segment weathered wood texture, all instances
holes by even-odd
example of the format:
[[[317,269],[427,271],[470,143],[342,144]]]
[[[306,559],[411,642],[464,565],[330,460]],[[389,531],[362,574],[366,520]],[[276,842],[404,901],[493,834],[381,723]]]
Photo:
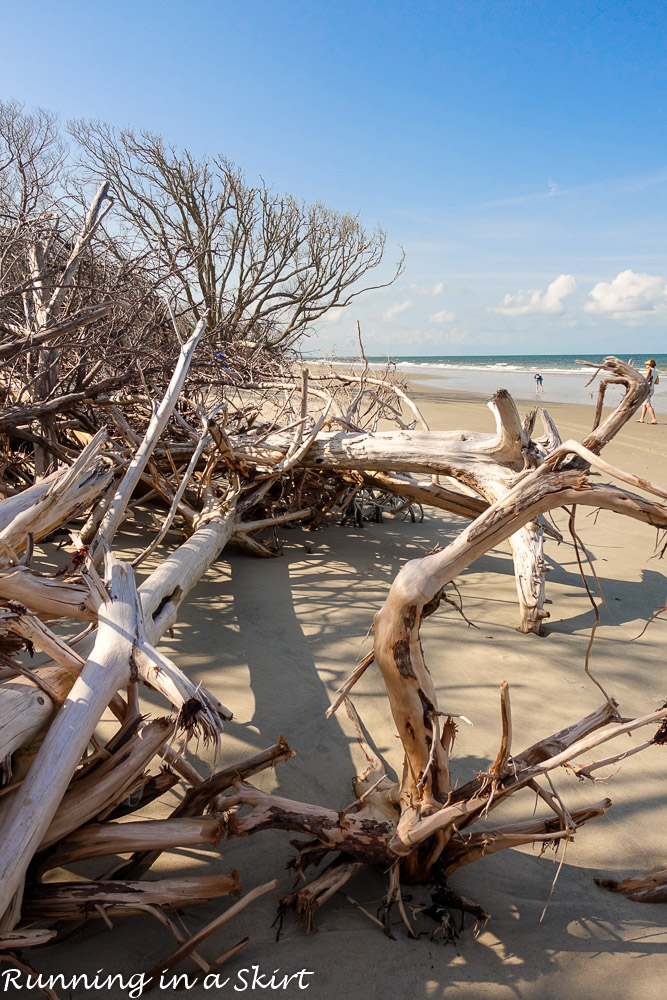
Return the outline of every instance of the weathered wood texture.
[[[539,632],[544,612],[544,513],[564,505],[603,507],[665,529],[667,491],[606,463],[599,454],[642,402],[648,389],[637,372],[615,359],[605,360],[608,380],[625,385],[625,398],[603,422],[599,404],[593,430],[583,443],[562,443],[546,410],[533,411],[522,421],[509,394],[500,389],[490,402],[496,433],[431,432],[405,392],[364,371],[356,378],[311,378],[305,369],[292,379],[226,385],[212,406],[205,393],[192,402],[184,389],[204,327],[201,323],[181,349],[175,368],[153,402],[144,376],[137,397],[96,395],[95,409],[83,413],[44,375],[44,393],[14,430],[23,450],[14,455],[13,479],[29,485],[0,500],[0,646],[7,663],[0,673],[0,760],[6,785],[0,792],[0,933],[7,949],[40,943],[50,932],[21,928],[21,920],[78,918],[189,904],[241,889],[238,875],[137,882],[166,850],[228,842],[271,828],[306,834],[293,865],[298,874],[332,854],[321,875],[285,899],[309,927],[322,904],[370,864],[390,873],[384,918],[395,904],[410,934],[414,932],[401,896],[401,882],[441,886],[453,871],[516,844],[559,842],[607,811],[609,799],[570,812],[547,777],[582,754],[639,728],[665,724],[667,708],[622,721],[614,704],[514,755],[509,688],[501,687],[501,740],[495,761],[465,784],[453,788],[449,768],[456,719],[440,711],[433,677],[424,661],[419,630],[444,597],[444,589],[475,559],[506,539],[512,547],[523,631]],[[403,566],[375,620],[374,648],[342,688],[333,710],[344,703],[368,765],[354,783],[355,802],[343,810],[269,794],[250,785],[252,776],[293,756],[284,736],[262,752],[202,775],[173,743],[176,733],[216,741],[231,712],[157,648],[188,594],[231,541],[265,557],[275,553],[259,532],[306,517],[315,526],[361,486],[443,510],[472,521],[449,546]],[[392,781],[366,737],[348,694],[371,662],[377,662],[405,760],[401,780]],[[154,522],[153,538],[134,562],[139,566],[168,543],[170,550],[137,588],[132,570],[108,549],[138,503]],[[164,913],[161,918],[180,943],[165,968],[191,955],[203,971],[213,968],[196,951],[197,942],[229,921],[239,909],[276,886],[273,882],[253,890],[188,941]],[[36,541],[67,526],[74,542],[70,567],[48,576],[34,562]],[[506,797],[526,789],[537,796],[549,815],[492,827],[486,818]],[[105,882],[39,884],[43,873],[97,858],[106,859]],[[167,820],[146,819],[142,808],[181,780],[192,785]],[[61,292],[48,298],[43,288],[34,302],[42,314],[37,335],[56,332]],[[141,685],[148,686],[176,710],[174,716],[145,721],[140,698]],[[42,476],[54,454],[69,466],[31,484],[24,443],[34,446],[34,473]],[[659,500],[587,481],[594,467]],[[103,744],[95,729],[108,707],[119,722],[114,735]],[[660,873],[648,887],[630,886],[635,898],[661,897]],[[38,650],[48,661],[25,667],[16,654],[21,647]],[[59,633],[59,619],[83,623],[84,631],[67,641]],[[620,754],[573,768],[585,777]],[[459,491],[422,477],[444,474],[462,485]],[[88,228],[97,224],[106,194],[101,188]],[[456,674],[444,648],[445,684]],[[486,912],[467,901],[464,905],[482,921]],[[109,855],[131,855],[108,870]],[[533,435],[538,412],[544,425],[541,438]],[[39,342],[44,362],[52,340]],[[96,571],[105,558],[106,582]],[[389,418],[398,430],[379,430]]]

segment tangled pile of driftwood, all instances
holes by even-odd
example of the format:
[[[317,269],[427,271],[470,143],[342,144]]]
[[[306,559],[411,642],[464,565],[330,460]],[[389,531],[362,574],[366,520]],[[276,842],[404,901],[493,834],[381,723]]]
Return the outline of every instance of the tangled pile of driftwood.
[[[609,799],[570,811],[550,779],[566,763],[584,778],[616,759],[614,755],[584,765],[572,762],[615,738],[646,726],[653,732],[644,745],[667,742],[667,708],[655,708],[640,718],[622,719],[610,698],[594,713],[518,753],[513,750],[509,690],[501,687],[502,743],[491,767],[456,789],[450,783],[449,761],[457,718],[441,710],[420,643],[421,623],[437,609],[454,579],[479,556],[509,537],[515,563],[521,630],[538,632],[545,615],[543,535],[556,532],[543,515],[555,508],[581,505],[612,510],[663,530],[667,525],[667,491],[607,464],[600,453],[642,404],[648,387],[636,369],[607,357],[593,429],[584,442],[562,441],[544,409],[521,420],[511,396],[500,389],[489,404],[496,418],[496,433],[432,432],[401,385],[362,366],[356,376],[289,366],[251,343],[191,371],[205,330],[202,321],[180,346],[170,379],[128,360],[129,372],[93,384],[90,368],[78,372],[85,333],[112,305],[72,307],[71,280],[102,209],[102,189],[57,280],[49,279],[48,245],[34,243],[34,272],[22,295],[29,297],[24,328],[3,324],[0,513],[0,948],[20,965],[16,951],[51,940],[61,922],[142,910],[161,920],[177,939],[178,948],[159,964],[164,971],[189,956],[204,970],[214,969],[244,945],[244,940],[211,964],[196,951],[202,940],[277,882],[253,888],[194,936],[188,938],[167,910],[241,891],[239,874],[144,879],[162,853],[179,846],[219,843],[272,827],[306,835],[292,864],[299,874],[329,858],[323,872],[282,902],[309,924],[320,905],[368,865],[390,872],[384,917],[396,903],[410,934],[414,930],[402,904],[401,884],[421,882],[433,887],[432,915],[448,929],[450,906],[471,910],[482,923],[489,915],[446,885],[451,873],[487,854],[520,844],[567,841],[579,827],[605,812]],[[412,502],[452,512],[471,521],[450,546],[404,565],[375,621],[374,648],[352,672],[329,712],[345,704],[368,757],[368,769],[354,781],[355,803],[342,811],[278,797],[256,789],[248,779],[292,755],[284,736],[251,759],[232,761],[205,778],[178,750],[178,733],[217,742],[230,711],[159,650],[160,639],[177,618],[179,607],[225,546],[236,543],[258,556],[275,554],[275,526],[297,520],[315,527],[368,488]],[[364,739],[349,694],[371,662],[378,665],[406,762],[400,780],[394,782]],[[541,797],[550,815],[506,826],[475,828],[497,805],[524,788]],[[127,517],[139,508],[150,520],[154,536],[130,564],[114,556],[114,540]],[[131,855],[98,880],[68,880],[65,873],[77,860]],[[56,533],[69,536],[69,563],[56,573],[44,570],[42,543]],[[667,872],[623,886],[636,899],[666,899]],[[182,801],[167,820],[145,818],[149,804],[180,783]],[[144,685],[164,697],[166,716],[149,720],[140,699]],[[134,571],[175,537],[178,543],[138,585]],[[624,386],[623,400],[602,420],[602,403],[609,382]],[[99,722],[109,710],[118,723],[110,740],[100,737]],[[589,480],[592,470],[603,472],[641,493]],[[533,437],[538,412],[545,431]],[[38,665],[24,653],[42,653]]]

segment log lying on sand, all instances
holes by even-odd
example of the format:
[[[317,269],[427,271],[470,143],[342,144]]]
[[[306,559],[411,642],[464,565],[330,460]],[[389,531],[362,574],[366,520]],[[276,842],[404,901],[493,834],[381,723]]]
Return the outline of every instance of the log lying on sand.
[[[667,493],[606,464],[598,454],[642,402],[647,388],[635,370],[612,358],[604,366],[627,391],[621,404],[601,423],[601,401],[593,430],[583,443],[561,443],[552,421],[542,410],[543,438],[532,438],[536,412],[521,421],[510,395],[500,389],[489,404],[496,419],[496,434],[431,433],[403,390],[364,372],[358,377],[310,379],[307,372],[270,383],[225,384],[223,398],[189,400],[183,389],[204,326],[200,324],[184,345],[158,403],[144,390],[130,401],[121,393],[90,405],[78,455],[66,425],[51,418],[55,412],[80,427],[82,414],[61,396],[62,408],[32,414],[43,430],[35,446],[34,481],[21,492],[15,484],[29,479],[24,437],[8,438],[15,450],[7,496],[0,504],[0,756],[6,786],[0,790],[0,947],[11,950],[49,940],[52,930],[21,926],[31,920],[78,920],[83,915],[144,911],[158,917],[179,942],[165,968],[190,957],[206,972],[236,952],[243,941],[210,964],[196,952],[197,943],[276,883],[255,888],[189,940],[162,909],[241,891],[238,874],[140,882],[164,852],[189,845],[217,846],[268,828],[290,829],[308,836],[293,865],[300,874],[332,853],[328,868],[284,900],[309,927],[318,908],[369,865],[389,872],[384,927],[394,905],[413,934],[400,894],[403,883],[430,883],[439,920],[456,903],[483,921],[488,914],[446,885],[451,873],[493,852],[526,843],[558,843],[607,810],[609,799],[569,811],[545,776],[614,737],[663,722],[666,709],[621,722],[613,704],[514,756],[509,691],[501,689],[501,747],[488,772],[453,790],[448,770],[456,718],[440,710],[418,638],[423,620],[436,611],[447,585],[476,558],[509,537],[513,549],[524,631],[538,631],[544,614],[543,514],[559,506],[580,504],[608,508],[662,528],[667,526],[666,505],[611,486],[591,486],[587,476],[594,466],[664,500]],[[403,567],[375,621],[375,646],[341,694],[370,764],[354,784],[355,802],[343,811],[267,794],[249,784],[252,776],[293,756],[283,736],[266,750],[204,776],[175,748],[175,736],[217,741],[230,711],[157,648],[189,593],[232,539],[259,555],[274,554],[259,532],[305,517],[315,526],[361,485],[444,510],[473,521],[449,547]],[[406,762],[402,778],[394,783],[368,745],[347,695],[373,658],[379,667]],[[139,502],[155,523],[155,536],[134,562],[139,566],[175,531],[179,541],[137,587],[132,568],[109,550]],[[509,825],[470,830],[510,795],[523,789],[538,795],[550,814]],[[34,543],[55,530],[73,533],[71,565],[56,575],[40,571]],[[182,780],[191,785],[167,820],[148,819],[143,809]],[[160,694],[175,713],[148,722],[140,706],[142,685]],[[100,878],[71,884],[63,869],[100,858]],[[96,728],[108,708],[119,724],[105,744]],[[465,487],[465,493],[417,476],[445,474]],[[72,463],[39,480],[51,453]],[[60,635],[60,619],[82,625],[74,639]],[[36,665],[18,658],[22,647],[49,657]],[[131,855],[109,872],[109,857]],[[46,871],[61,881],[41,883]],[[388,418],[398,430],[380,430]],[[579,766],[589,773],[603,762]]]
[[[26,918],[40,920],[48,919],[69,920],[82,916],[111,916],[141,912],[147,906],[159,906],[176,909],[186,906],[198,905],[226,895],[240,895],[241,882],[237,871],[230,875],[214,876],[193,876],[189,878],[162,879],[156,882],[134,882],[60,883],[32,886],[26,894],[24,909]]]
[[[569,810],[550,782],[542,787],[539,779],[607,742],[644,727],[665,727],[667,705],[636,719],[620,721],[615,704],[608,701],[598,712],[514,756],[507,685],[501,690],[502,732],[498,756],[487,772],[454,791],[449,775],[449,756],[455,732],[454,717],[439,709],[432,677],[424,662],[419,633],[421,623],[441,598],[444,587],[468,565],[536,515],[563,505],[578,504],[617,511],[659,528],[667,528],[667,505],[606,485],[592,485],[586,480],[592,465],[606,466],[593,451],[569,441],[554,451],[540,468],[527,475],[443,550],[406,564],[396,578],[383,608],[375,617],[374,660],[380,668],[397,732],[405,752],[404,774],[398,786],[387,780],[379,761],[373,769],[374,782],[370,787],[359,779],[355,786],[358,796],[356,811],[344,813],[267,794],[242,782],[219,805],[230,810],[226,836],[233,838],[269,828],[294,830],[310,837],[294,863],[298,872],[332,852],[344,852],[339,866],[288,898],[301,915],[312,916],[328,886],[340,887],[357,870],[354,865],[378,865],[396,872],[389,905],[400,897],[399,882],[435,885],[434,898],[446,890],[450,904],[480,914],[445,885],[453,871],[491,853],[521,844],[570,840],[579,827],[604,813],[612,803],[607,799],[580,810]],[[474,832],[467,830],[513,794],[527,787],[551,808],[552,816]],[[643,486],[663,498],[667,491],[644,482]],[[586,765],[587,773],[608,760]],[[637,480],[616,470],[625,480]],[[232,811],[245,806],[239,817]]]
[[[203,324],[186,343],[162,403],[149,423],[136,459],[119,463],[118,450],[106,453],[108,430],[100,428],[70,467],[55,472],[22,493],[12,492],[0,505],[0,652],[4,658],[0,680],[0,756],[7,784],[0,794],[0,950],[36,945],[53,937],[51,930],[13,930],[23,919],[73,919],[93,911],[108,920],[108,912],[144,911],[160,916],[160,907],[189,905],[241,890],[238,874],[130,884],[82,882],[39,885],[40,873],[60,864],[122,852],[162,851],[193,844],[217,844],[222,829],[219,820],[175,819],[158,830],[147,819],[118,825],[107,820],[139,810],[173,786],[179,778],[163,766],[153,776],[146,772],[152,761],[165,759],[190,781],[200,785],[203,779],[171,744],[177,733],[217,742],[224,721],[232,713],[155,647],[164,632],[174,624],[182,601],[218,555],[240,525],[249,500],[239,503],[239,488],[225,479],[215,494],[210,489],[191,523],[192,535],[156,567],[137,590],[130,565],[118,561],[107,548],[131,508],[137,488],[175,409]],[[81,514],[92,527],[92,551],[78,543],[70,567],[52,576],[31,566],[35,541],[69,524]],[[140,683],[158,692],[176,709],[177,716],[144,722],[137,692]],[[107,705],[117,716],[121,726],[104,746],[94,732]],[[278,756],[270,753],[247,768],[243,761],[232,772],[253,774],[292,753],[283,741]],[[65,641],[55,630],[63,617],[90,624],[79,636]],[[174,923],[162,914],[162,921],[204,970],[210,969]],[[24,667],[15,655],[22,646],[45,653],[52,660]],[[106,582],[98,578],[94,559],[106,553]],[[161,496],[173,490],[165,477],[156,474]],[[105,496],[102,516],[90,516],[91,506]],[[274,885],[244,896],[243,906]],[[172,494],[182,496],[187,483],[182,479]],[[249,487],[250,506],[257,487]],[[12,759],[23,748],[14,770]]]
[[[101,448],[106,438],[105,431],[100,431],[90,442],[73,465],[50,481],[48,490],[33,489],[30,506],[20,503],[16,496],[0,501],[0,522],[7,522],[0,529],[0,568],[17,564],[17,557],[28,545],[31,538],[33,542],[39,540],[70,519],[77,511],[85,509],[102,494],[113,478],[113,472],[103,467],[99,461]]]
[[[329,432],[319,434],[300,461],[304,468],[353,471],[385,476],[385,488],[391,489],[391,475],[439,474],[448,476],[473,490],[490,504],[504,497],[526,471],[539,465],[561,442],[552,420],[543,408],[539,410],[544,426],[544,437],[535,441],[532,436],[537,410],[530,413],[523,423],[509,392],[498,390],[488,404],[496,420],[496,435],[465,431],[433,432],[407,429],[371,433]],[[603,366],[615,375],[601,386],[596,425],[584,444],[598,454],[640,407],[648,392],[648,387],[640,372],[615,358],[606,358]],[[545,564],[543,554],[543,525],[536,519],[510,536],[521,614],[521,631],[540,633],[542,620],[548,616],[544,606]],[[289,447],[289,437],[281,430],[260,437],[252,434],[230,436],[230,448],[237,460],[262,467],[271,467],[283,459]],[[465,498],[450,496],[437,488],[418,490],[415,483],[407,481],[404,495],[471,517],[470,507]],[[612,381],[625,387],[625,395],[612,414],[600,425],[599,416],[606,386]]]
[[[132,674],[141,625],[141,616],[133,576],[129,567],[110,558],[108,563],[110,598],[99,608],[97,637],[92,652],[50,728],[27,776],[0,818],[0,913],[5,913],[15,893],[21,888],[29,863],[44,837],[102,714],[118,689],[136,679]]]

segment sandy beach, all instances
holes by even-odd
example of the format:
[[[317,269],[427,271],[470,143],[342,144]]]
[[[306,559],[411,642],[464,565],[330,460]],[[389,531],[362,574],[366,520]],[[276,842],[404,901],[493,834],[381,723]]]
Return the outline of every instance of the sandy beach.
[[[667,927],[667,907],[642,905],[597,888],[593,878],[649,873],[667,865],[666,748],[656,746],[601,775],[617,771],[609,781],[584,784],[565,772],[554,778],[571,803],[582,806],[610,796],[614,804],[605,816],[582,829],[563,855],[525,848],[503,851],[457,872],[451,883],[493,915],[476,939],[469,919],[455,945],[408,938],[397,916],[392,941],[340,893],[319,910],[318,933],[306,934],[288,914],[278,942],[274,922],[278,898],[293,884],[284,866],[291,855],[290,835],[271,831],[215,849],[180,850],[160,860],[175,873],[240,870],[245,891],[276,876],[280,889],[260,899],[201,948],[212,959],[247,935],[249,945],[220,971],[230,982],[207,990],[198,985],[183,995],[199,998],[244,992],[273,995],[237,973],[257,965],[262,976],[312,972],[301,981],[314,1000],[413,998],[581,1000],[602,993],[607,1000],[651,1000],[663,996]],[[260,561],[226,550],[190,598],[165,649],[235,712],[222,743],[219,767],[269,745],[283,732],[298,756],[255,779],[260,788],[341,810],[353,800],[350,782],[363,760],[344,708],[328,721],[323,718],[334,692],[369,646],[367,631],[400,565],[438,544],[446,545],[463,526],[459,518],[428,509],[422,524],[392,519],[358,528],[331,524],[315,533],[296,528],[285,531],[282,557]],[[594,617],[580,578],[564,512],[554,515],[566,541],[547,541],[549,618],[543,637],[518,634],[516,594],[507,545],[486,554],[457,581],[472,629],[449,607],[443,607],[422,629],[426,658],[435,680],[441,708],[470,718],[473,728],[461,724],[455,748],[454,775],[462,783],[490,765],[499,747],[499,683],[510,681],[516,751],[589,713],[605,699],[584,672],[584,655]],[[633,520],[582,509],[576,520],[608,603],[593,647],[591,670],[626,715],[644,714],[665,702],[664,668],[667,621],[657,620],[637,639],[646,621],[667,599],[663,563],[655,557],[655,532]],[[174,947],[163,926],[143,916],[116,920],[113,932],[98,920],[62,944],[33,953],[34,966],[44,972],[137,972],[151,968]],[[483,394],[458,393],[415,378],[412,393],[433,429],[494,430]],[[662,484],[667,483],[667,422],[652,427],[629,423],[605,451],[607,461]],[[371,668],[354,690],[355,703],[375,749],[400,774],[401,755],[378,671]],[[591,427],[593,406],[548,403],[563,438],[582,438]],[[361,876],[344,890],[374,915],[387,888],[381,875]],[[531,817],[535,799],[527,792],[513,797],[497,818],[508,822]],[[212,920],[225,903],[195,908],[183,917],[192,931]],[[406,889],[412,906],[428,900],[424,890]],[[281,995],[302,996],[299,980],[294,980]],[[95,994],[114,1000],[129,994],[116,988]],[[155,813],[161,816],[179,800],[175,793]],[[138,540],[128,531],[123,542],[130,550]],[[642,731],[627,748],[653,735]],[[561,860],[559,877],[541,920]],[[177,969],[195,975],[193,964]]]
[[[336,1000],[660,1000],[667,997],[667,240],[667,3],[271,2],[26,0],[3,4],[0,109],[0,1000],[225,1000],[239,995]]]

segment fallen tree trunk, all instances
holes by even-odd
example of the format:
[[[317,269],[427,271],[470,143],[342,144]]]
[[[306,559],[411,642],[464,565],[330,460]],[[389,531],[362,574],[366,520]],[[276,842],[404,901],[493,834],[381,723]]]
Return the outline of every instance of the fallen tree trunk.
[[[309,469],[354,472],[362,476],[387,477],[385,488],[395,492],[392,480],[408,475],[405,495],[471,517],[473,504],[436,486],[418,489],[412,477],[419,474],[446,475],[465,485],[489,503],[502,499],[526,471],[539,465],[559,443],[559,436],[548,414],[540,409],[545,433],[541,440],[532,439],[536,410],[522,422],[510,394],[500,389],[488,404],[495,417],[497,431],[494,435],[465,431],[432,432],[403,429],[369,433],[342,431],[320,433],[301,457],[300,466]],[[544,525],[537,520],[518,531],[510,537],[521,616],[521,631],[539,633],[548,614],[545,608],[545,564],[543,548]],[[648,393],[648,386],[639,372],[615,358],[605,358],[604,367],[615,374],[601,386],[595,428],[583,444],[597,455],[637,410]],[[235,462],[267,470],[278,468],[289,451],[291,439],[282,429],[258,435],[248,433],[229,436],[229,448]],[[612,381],[622,384],[626,391],[622,400],[604,422],[600,423],[601,405],[606,386]]]
[[[73,465],[61,475],[52,478],[48,492],[36,491],[34,502],[18,511],[0,532],[0,568],[17,564],[16,556],[26,548],[30,540],[37,541],[65,523],[77,512],[85,509],[103,492],[113,477],[113,470],[101,468],[98,460],[101,448],[106,439],[106,432],[100,431],[90,442]],[[14,497],[1,501],[14,509],[17,505]]]
[[[240,879],[237,871],[229,875],[192,876],[185,878],[163,879],[157,882],[71,882],[31,886],[25,896],[25,914],[27,919],[38,920],[50,919],[71,920],[80,917],[108,916],[141,912],[147,906],[160,906],[177,909],[184,906],[198,905],[230,894],[239,895],[241,887]]]
[[[468,527],[443,551],[406,564],[395,581],[386,603],[375,619],[375,659],[383,675],[394,719],[408,759],[402,790],[404,826],[412,824],[418,802],[421,816],[439,809],[447,788],[448,761],[442,747],[432,758],[430,749],[437,738],[435,724],[437,720],[435,694],[431,677],[424,663],[419,640],[419,625],[424,605],[436,599],[441,590],[478,556],[508,536],[518,522],[532,520],[536,514],[567,504],[581,504],[615,510],[657,526],[667,526],[667,508],[612,488],[587,484],[581,463],[572,460],[568,469],[569,445],[565,444],[549,458],[553,469],[543,466],[526,478]],[[556,469],[559,459],[565,464]]]
[[[109,564],[111,593],[108,602],[99,609],[98,631],[94,649],[49,730],[28,775],[0,819],[0,916],[6,913],[16,892],[20,890],[30,861],[46,832],[102,713],[118,688],[128,684],[131,678],[131,662],[140,626],[140,614],[131,571],[112,559]]]
[[[540,779],[611,738],[663,721],[667,709],[619,723],[613,704],[513,757],[509,690],[501,691],[502,738],[495,762],[465,785],[453,789],[448,763],[455,732],[454,718],[438,709],[434,683],[425,666],[418,634],[422,620],[437,609],[447,583],[478,556],[510,537],[525,627],[538,632],[544,603],[543,513],[565,504],[586,504],[618,511],[659,527],[667,526],[666,506],[612,487],[592,487],[585,481],[592,463],[611,471],[596,455],[641,401],[645,388],[631,371],[612,359],[608,364],[627,388],[624,403],[586,438],[587,449],[571,441],[562,446],[546,413],[543,439],[533,439],[534,412],[522,424],[511,397],[501,390],[491,402],[497,434],[413,432],[393,405],[400,431],[377,432],[382,407],[375,410],[369,432],[357,429],[361,401],[378,398],[361,381],[350,406],[341,406],[318,387],[319,412],[308,417],[308,375],[281,400],[266,400],[271,417],[263,422],[247,399],[199,417],[203,432],[197,433],[176,407],[185,372],[175,373],[155,416],[139,401],[132,421],[112,404],[108,411],[116,428],[104,488],[85,502],[58,507],[59,528],[73,513],[86,512],[93,556],[81,547],[69,573],[50,579],[30,568],[36,507],[55,500],[89,471],[84,462],[53,479],[48,491],[31,486],[31,502],[13,503],[16,515],[7,521],[0,594],[21,595],[22,605],[2,609],[3,639],[33,644],[52,659],[32,670],[19,665],[0,682],[0,753],[35,741],[24,754],[22,769],[0,798],[0,908],[3,934],[15,934],[19,918],[58,916],[75,919],[92,906],[101,914],[145,906],[144,884],[125,881],[143,874],[165,850],[235,839],[268,828],[291,829],[311,837],[294,862],[298,874],[333,851],[336,858],[317,879],[287,898],[308,924],[321,904],[369,864],[390,871],[386,907],[402,906],[400,882],[431,882],[441,890],[449,874],[489,854],[518,844],[568,841],[578,827],[604,814],[608,799],[571,812]],[[350,481],[475,519],[452,546],[405,566],[376,620],[375,657],[406,758],[401,782],[392,782],[367,744],[368,769],[355,781],[355,802],[342,811],[269,794],[252,787],[246,779],[292,754],[282,736],[275,746],[203,779],[168,743],[178,723],[165,718],[142,726],[138,681],[154,687],[176,707],[186,736],[195,724],[214,738],[229,711],[186,677],[155,645],[176,619],[182,601],[230,540],[241,537],[263,555],[269,551],[251,532],[332,508]],[[152,552],[172,528],[189,535],[135,591],[130,572],[115,565],[110,596],[93,566],[131,509],[140,480],[169,510],[138,562]],[[133,856],[106,876],[117,890],[92,882],[72,894],[67,884],[44,892],[35,881],[43,872],[81,860],[131,852]],[[168,820],[114,820],[135,812],[178,780],[170,771],[145,772],[155,755],[166,756],[193,785]],[[523,789],[536,792],[550,815],[480,830],[469,829],[509,796]],[[99,625],[67,643],[43,620],[62,616]],[[446,473],[476,493],[476,497],[414,479],[409,470]],[[95,725],[108,704],[122,725],[105,747],[94,734]],[[163,883],[157,882],[154,903],[168,906]],[[90,502],[105,493],[104,508],[90,513]],[[191,953],[190,940],[168,962]],[[626,475],[625,482],[650,489],[652,485]],[[195,881],[183,898],[200,899]],[[34,858],[22,908],[24,875]],[[347,703],[363,746],[361,725]],[[486,911],[465,903],[481,921]],[[181,370],[194,347],[181,351]],[[578,766],[586,774],[604,762]],[[337,422],[345,431],[325,430]]]
[[[453,737],[453,718],[440,710],[432,678],[424,662],[419,633],[420,624],[442,597],[443,588],[478,557],[539,514],[563,505],[582,504],[620,512],[656,527],[667,528],[667,506],[607,485],[591,485],[585,481],[594,454],[569,441],[551,455],[547,463],[523,478],[444,549],[405,564],[394,582],[387,600],[375,619],[374,656],[382,675],[396,728],[406,755],[400,787],[387,782],[381,769],[372,786],[360,782],[356,811],[339,814],[319,806],[284,799],[240,783],[218,803],[224,811],[242,807],[251,809],[227,819],[227,836],[233,838],[269,828],[290,829],[313,837],[294,862],[298,871],[332,851],[341,851],[355,862],[393,868],[399,864],[401,881],[442,885],[448,874],[490,853],[525,843],[569,840],[580,826],[603,814],[610,805],[609,799],[580,810],[569,811],[555,791],[540,786],[538,779],[608,741],[645,726],[665,726],[667,705],[638,719],[619,721],[613,702],[567,729],[512,757],[508,691],[503,692],[503,735],[496,763],[470,783],[452,791],[449,772],[449,754]],[[524,788],[536,789],[555,815],[470,834],[464,831],[508,797]],[[289,899],[297,908],[308,905],[308,886]],[[666,491],[644,484],[662,497]]]
[[[176,621],[180,607],[189,592],[205,574],[234,533],[237,521],[236,502],[234,498],[220,510],[215,510],[195,531],[192,536],[161,563],[138,589],[147,642],[154,647],[163,635]],[[0,750],[3,754],[2,760],[20,746],[28,745],[50,720],[74,678],[52,661],[35,668],[34,675],[45,682],[46,690],[19,678],[0,683]],[[5,594],[19,593],[21,604],[28,605],[42,614],[54,616],[64,615],[90,621],[97,620],[89,588],[83,585],[38,577],[22,566],[0,575],[0,596],[3,596],[3,580],[7,580]],[[71,646],[81,662],[92,652],[96,633],[90,633]],[[150,665],[156,661],[152,652],[148,658],[146,678],[154,684],[159,678]],[[12,701],[4,701],[2,693],[5,687],[14,692]],[[159,663],[162,670],[168,661],[162,656]],[[48,689],[52,686],[58,697],[50,697]],[[182,707],[182,696],[177,701],[177,707]],[[21,581],[21,589],[17,589],[17,580]],[[228,714],[217,702],[224,714]]]

